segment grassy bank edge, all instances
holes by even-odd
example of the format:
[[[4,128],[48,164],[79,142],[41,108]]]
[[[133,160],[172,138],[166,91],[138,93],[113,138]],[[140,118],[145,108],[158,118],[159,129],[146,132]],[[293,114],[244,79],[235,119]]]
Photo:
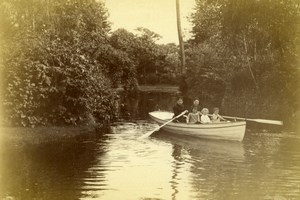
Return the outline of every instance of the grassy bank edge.
[[[54,126],[49,127],[37,127],[33,128],[21,127],[0,127],[0,143],[7,142],[14,144],[26,143],[37,144],[52,142],[61,141],[66,141],[74,139],[75,140],[79,139],[83,137],[93,137],[97,135],[102,130],[98,130],[97,127],[92,126],[62,127]]]

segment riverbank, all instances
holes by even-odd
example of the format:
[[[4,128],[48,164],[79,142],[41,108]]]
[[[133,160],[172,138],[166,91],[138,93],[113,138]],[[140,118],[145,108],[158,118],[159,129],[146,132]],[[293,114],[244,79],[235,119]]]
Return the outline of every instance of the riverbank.
[[[91,126],[79,126],[77,127],[37,127],[33,128],[17,127],[10,127],[8,128],[4,127],[0,128],[0,142],[10,143],[13,145],[20,145],[25,143],[35,144],[39,144],[59,141],[63,141],[76,140],[87,137],[95,137],[99,131],[95,127]]]
[[[181,93],[179,89],[179,86],[173,85],[139,85],[137,88],[138,92],[150,92],[167,93]],[[123,87],[118,87],[120,88],[116,88],[117,93],[118,92],[122,92],[124,91]]]
[[[140,85],[139,87],[139,91],[144,92],[157,92],[174,93],[181,93],[178,86],[170,85]]]

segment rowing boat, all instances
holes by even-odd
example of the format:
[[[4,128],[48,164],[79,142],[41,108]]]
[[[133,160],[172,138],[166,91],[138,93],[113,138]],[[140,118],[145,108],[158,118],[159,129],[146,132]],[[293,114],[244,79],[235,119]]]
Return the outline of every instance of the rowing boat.
[[[237,121],[235,122],[224,122],[220,123],[200,124],[191,124],[183,123],[171,122],[162,127],[162,129],[170,133],[173,133],[183,135],[191,136],[200,138],[215,139],[231,140],[238,141],[242,141],[244,137],[246,126],[246,121]],[[160,125],[165,123],[172,118],[174,114],[172,112],[164,111],[154,111],[149,113],[150,117],[157,123]]]

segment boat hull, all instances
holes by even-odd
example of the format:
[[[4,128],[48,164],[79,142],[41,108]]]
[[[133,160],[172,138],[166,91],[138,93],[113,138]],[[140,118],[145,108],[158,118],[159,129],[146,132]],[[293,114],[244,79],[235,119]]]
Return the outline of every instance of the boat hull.
[[[238,122],[227,122],[221,123],[201,124],[197,124],[177,123],[171,122],[161,128],[168,132],[176,134],[191,136],[200,138],[215,139],[231,140],[238,141],[242,141],[244,137],[246,126],[246,121],[240,121]],[[171,119],[174,113],[163,111],[155,111],[149,113],[150,117],[160,125]]]

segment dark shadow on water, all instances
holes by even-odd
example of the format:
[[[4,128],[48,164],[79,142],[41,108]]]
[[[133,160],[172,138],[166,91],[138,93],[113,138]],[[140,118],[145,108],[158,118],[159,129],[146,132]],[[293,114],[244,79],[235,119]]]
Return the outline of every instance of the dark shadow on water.
[[[172,165],[172,173],[171,188],[173,189],[173,193],[171,194],[172,200],[176,200],[177,199],[176,196],[179,191],[177,187],[178,185],[178,173],[181,173],[178,170],[180,169],[181,165],[180,163],[182,160],[181,154],[182,146],[177,144],[173,144],[172,147],[172,156],[174,159],[174,161]]]
[[[107,142],[105,136],[100,136],[97,134],[88,134],[84,135],[80,135],[75,138],[61,142],[58,141],[40,144],[23,144],[20,146],[2,146],[0,158],[1,158],[0,193],[0,199],[10,197],[13,199],[50,199],[60,199],[64,200],[69,199],[78,199],[81,195],[81,190],[82,184],[81,177],[85,177],[85,171],[95,162],[96,158],[105,152],[105,143]]]

